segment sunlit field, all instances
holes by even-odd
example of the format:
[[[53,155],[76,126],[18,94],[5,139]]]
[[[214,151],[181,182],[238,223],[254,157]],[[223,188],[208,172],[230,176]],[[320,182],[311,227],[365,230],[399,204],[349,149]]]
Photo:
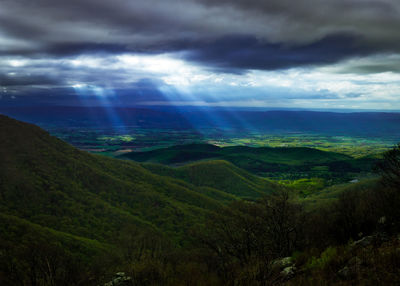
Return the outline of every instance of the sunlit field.
[[[237,146],[264,147],[304,147],[315,148],[321,150],[342,153],[356,158],[366,156],[377,156],[395,145],[397,136],[387,136],[378,138],[374,137],[350,136],[329,136],[322,134],[298,133],[264,134],[248,132],[229,132],[216,129],[208,129],[201,132],[194,130],[145,129],[133,128],[125,133],[116,132],[114,129],[86,128],[48,128],[51,134],[56,136],[83,150],[115,156],[128,151],[144,151],[176,145],[194,143],[207,143],[219,146]]]

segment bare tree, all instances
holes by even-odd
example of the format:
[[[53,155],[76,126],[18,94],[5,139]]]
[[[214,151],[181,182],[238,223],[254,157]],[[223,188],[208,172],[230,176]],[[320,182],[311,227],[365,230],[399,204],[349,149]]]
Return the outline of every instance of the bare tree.
[[[277,258],[290,255],[298,245],[301,237],[302,219],[301,208],[290,201],[289,192],[282,191],[273,194],[257,202],[238,201],[224,208],[210,218],[202,237],[203,243],[219,257],[222,275],[226,275],[225,279],[231,279],[230,283],[237,285],[273,285],[277,278],[271,263]]]
[[[381,180],[382,186],[381,190],[376,194],[376,199],[381,211],[381,213],[385,218],[387,222],[388,230],[396,231],[400,229],[400,207],[399,209],[400,201],[400,143],[398,145],[384,154],[382,162],[377,166],[382,178]]]
[[[382,177],[382,181],[384,185],[395,189],[400,191],[400,143],[397,146],[390,150],[384,153],[383,159],[378,165],[378,170]]]

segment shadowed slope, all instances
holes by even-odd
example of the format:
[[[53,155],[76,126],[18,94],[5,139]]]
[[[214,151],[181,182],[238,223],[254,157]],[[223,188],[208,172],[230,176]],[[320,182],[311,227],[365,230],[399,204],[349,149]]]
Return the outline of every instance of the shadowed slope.
[[[142,165],[151,171],[160,175],[178,178],[197,186],[203,186],[215,188],[217,189],[241,198],[249,198],[254,199],[266,194],[270,193],[282,187],[268,180],[251,174],[246,171],[235,166],[229,162],[221,160],[213,160],[211,161],[204,161],[192,163],[181,167],[174,168],[163,165],[146,163]]]
[[[219,206],[219,202],[196,190],[193,186],[173,179],[154,175],[136,163],[92,155],[78,150],[35,126],[17,121],[0,115],[0,209],[1,213],[23,218],[33,223],[52,228],[56,230],[102,241],[106,241],[125,225],[133,224],[139,226],[157,228],[176,237],[181,237],[190,226],[204,216],[208,211]]]

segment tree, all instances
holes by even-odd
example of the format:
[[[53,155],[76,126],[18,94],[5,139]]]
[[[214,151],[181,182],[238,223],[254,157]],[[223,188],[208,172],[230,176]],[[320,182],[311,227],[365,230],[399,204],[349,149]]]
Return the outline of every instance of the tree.
[[[275,285],[277,277],[272,266],[274,259],[291,255],[298,245],[301,239],[301,231],[303,226],[302,211],[300,207],[290,201],[289,192],[282,191],[270,195],[257,202],[237,201],[215,213],[209,220],[200,237],[205,246],[215,254],[221,267],[220,272],[228,284],[243,285]]]
[[[117,242],[122,259],[128,273],[132,278],[134,285],[154,285],[165,284],[166,276],[166,266],[168,261],[167,257],[171,251],[171,245],[169,240],[165,238],[162,234],[154,230],[149,229],[145,230],[133,226],[129,226],[123,230]]]
[[[381,215],[385,217],[387,225],[391,231],[398,231],[400,228],[400,158],[400,143],[398,145],[384,154],[382,162],[379,163],[377,167],[381,175],[381,179],[382,187],[380,191],[376,194],[376,200],[381,212]]]
[[[293,254],[291,253],[298,247],[302,237],[302,231],[304,223],[304,219],[302,207],[290,201],[290,196],[288,191],[280,191],[268,196],[263,199],[263,205],[265,209],[264,216],[264,220],[266,228],[266,234],[270,242],[270,251],[274,256],[283,257]]]
[[[382,177],[382,181],[385,186],[396,189],[396,190],[400,190],[400,142],[396,147],[384,153],[383,160],[378,165],[378,169]]]

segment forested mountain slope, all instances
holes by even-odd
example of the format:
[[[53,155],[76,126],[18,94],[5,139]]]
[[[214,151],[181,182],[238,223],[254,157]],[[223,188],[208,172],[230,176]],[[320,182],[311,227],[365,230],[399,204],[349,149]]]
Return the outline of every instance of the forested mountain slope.
[[[254,147],[242,146],[220,147],[208,144],[189,144],[185,145],[180,145],[143,152],[132,152],[121,155],[120,158],[129,159],[139,162],[155,163],[164,164],[172,166],[179,166],[199,161],[218,160],[228,161],[237,167],[245,170],[255,175],[280,179],[297,179],[305,177],[318,177],[327,179],[336,183],[349,181],[356,174],[362,172],[371,172],[372,168],[379,159],[370,157],[354,158],[344,154],[303,147]]]
[[[258,177],[253,183],[236,167],[218,163],[229,171],[234,167],[236,176],[233,185],[246,186],[241,192],[231,191],[227,182],[214,185],[215,180],[203,184],[199,183],[209,175],[199,171],[190,173],[190,179],[184,176],[174,176],[177,178],[155,175],[135,162],[102,157],[83,152],[50,135],[38,127],[11,119],[5,116],[0,116],[0,209],[1,213],[25,219],[30,222],[64,232],[101,241],[106,241],[113,236],[114,232],[128,224],[139,225],[158,229],[179,239],[191,225],[202,218],[208,211],[219,207],[220,203],[240,197],[253,197],[262,196],[264,183],[270,187],[267,192],[278,186],[272,183],[266,183]],[[229,173],[224,173],[225,179],[229,179]],[[185,182],[178,179],[187,179]]]

